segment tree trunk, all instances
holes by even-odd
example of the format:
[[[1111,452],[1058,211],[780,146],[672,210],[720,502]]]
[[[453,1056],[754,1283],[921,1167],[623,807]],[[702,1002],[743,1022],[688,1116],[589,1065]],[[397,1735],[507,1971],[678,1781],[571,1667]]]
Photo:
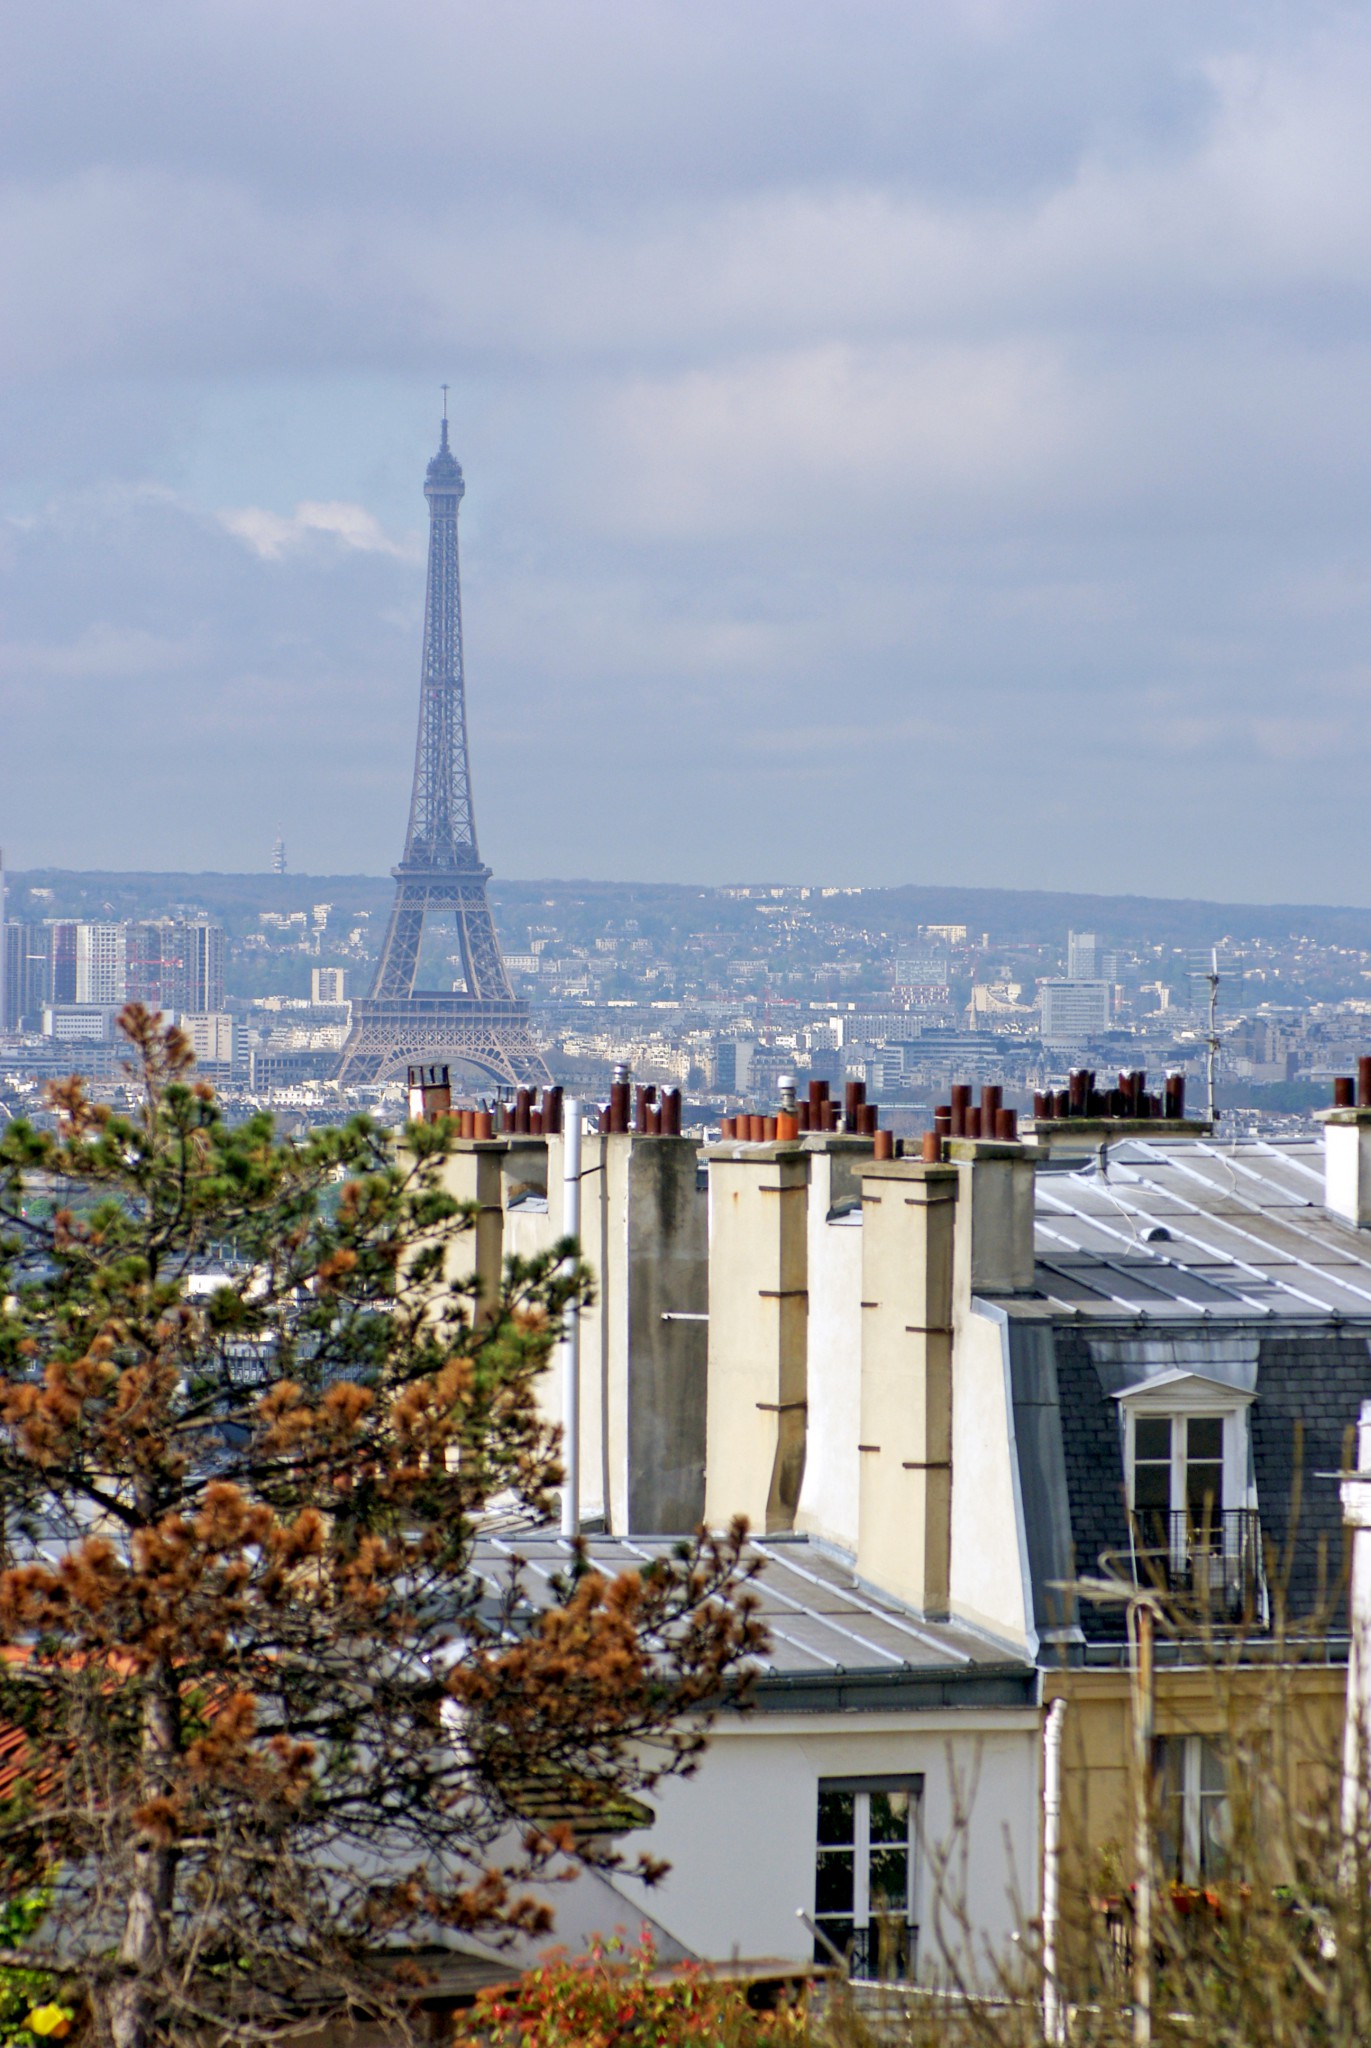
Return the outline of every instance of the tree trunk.
[[[113,2048],[147,2048],[152,2038],[157,1999],[155,1990],[166,1962],[176,1882],[177,1849],[173,1841],[144,1838],[134,1849],[123,1933],[118,1950],[118,1974],[105,1996],[104,2033]],[[153,1671],[143,1712],[142,1745],[142,1797],[145,1802],[165,1795],[169,1789],[169,1763],[180,1747],[180,1701],[174,1674],[163,1661]]]

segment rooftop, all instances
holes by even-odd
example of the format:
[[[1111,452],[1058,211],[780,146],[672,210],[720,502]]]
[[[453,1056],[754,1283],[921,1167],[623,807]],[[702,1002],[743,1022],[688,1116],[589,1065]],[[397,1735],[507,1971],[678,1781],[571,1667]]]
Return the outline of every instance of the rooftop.
[[[1041,1165],[1035,1177],[1037,1284],[1045,1301],[1013,1303],[1014,1311],[1106,1319],[1263,1320],[1371,1322],[1371,1236],[1329,1215],[1323,1206],[1323,1145],[1316,1139],[1225,1144],[1211,1139],[1127,1139],[1109,1148],[1103,1169],[1095,1158],[1074,1168]]]
[[[747,1553],[764,1567],[753,1586],[771,1639],[771,1654],[760,1664],[754,1704],[765,1710],[896,1705],[1032,1705],[1031,1668],[1002,1647],[959,1625],[930,1621],[858,1582],[846,1561],[802,1537],[783,1536],[749,1543]],[[573,1554],[570,1541],[547,1530],[509,1536],[486,1535],[478,1542],[474,1567],[495,1593],[505,1584],[512,1559],[524,1560],[524,1587],[533,1605],[551,1604],[553,1577],[567,1571]],[[584,1540],[590,1563],[606,1573],[640,1569],[656,1556],[669,1556],[680,1538],[590,1536]]]

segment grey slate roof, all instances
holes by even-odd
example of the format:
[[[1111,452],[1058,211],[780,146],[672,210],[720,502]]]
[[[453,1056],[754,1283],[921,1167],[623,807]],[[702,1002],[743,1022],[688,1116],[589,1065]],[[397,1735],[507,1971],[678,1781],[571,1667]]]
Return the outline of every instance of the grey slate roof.
[[[1077,1171],[1041,1168],[1036,1176],[1038,1286],[1053,1311],[1089,1318],[1138,1314],[1148,1318],[1325,1321],[1332,1317],[1371,1323],[1371,1233],[1361,1233],[1324,1212],[1322,1144],[1317,1140],[1223,1145],[1212,1140],[1127,1140],[1109,1149],[1105,1175],[1092,1160]],[[1166,1232],[1151,1242],[1146,1232]]]
[[[907,1706],[1030,1705],[1034,1699],[1032,1669],[965,1628],[918,1617],[891,1598],[860,1585],[846,1562],[806,1539],[786,1536],[750,1543],[749,1554],[760,1559],[763,1569],[752,1585],[773,1646],[759,1667],[755,1705],[780,1710]],[[524,1586],[534,1605],[550,1603],[554,1576],[566,1573],[573,1553],[569,1541],[545,1530],[508,1537],[483,1537],[477,1544],[476,1568],[494,1592],[507,1580],[512,1558],[524,1559]],[[591,1536],[585,1540],[590,1563],[607,1573],[640,1568],[656,1555],[670,1555],[680,1538]]]
[[[1071,1616],[1059,1584],[1100,1569],[1101,1554],[1127,1551],[1128,1533],[1120,1419],[1114,1397],[1125,1384],[1177,1365],[1209,1371],[1255,1393],[1250,1412],[1251,1460],[1264,1547],[1281,1564],[1288,1615],[1298,1621],[1312,1614],[1342,1575],[1343,1546],[1338,1489],[1326,1476],[1344,1463],[1348,1431],[1371,1392],[1371,1238],[1323,1210],[1323,1147],[1318,1140],[1229,1146],[1195,1139],[1128,1140],[1110,1149],[1105,1174],[1093,1160],[1072,1171],[1055,1164],[1035,1175],[1038,1298],[1001,1301],[1010,1318],[1010,1362],[1030,1567],[1038,1629],[1045,1633],[1074,1618],[1093,1642],[1116,1642],[1123,1633],[1123,1608],[1087,1605]]]

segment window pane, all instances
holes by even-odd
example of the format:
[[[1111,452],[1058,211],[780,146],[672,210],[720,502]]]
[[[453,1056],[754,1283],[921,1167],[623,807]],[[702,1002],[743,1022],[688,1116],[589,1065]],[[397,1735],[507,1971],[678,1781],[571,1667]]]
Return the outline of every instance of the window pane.
[[[1188,1435],[1187,1456],[1192,1461],[1199,1460],[1221,1464],[1223,1447],[1222,1440],[1223,1426],[1222,1419],[1217,1417],[1191,1417],[1188,1423]]]
[[[1163,1464],[1135,1463],[1134,1480],[1134,1503],[1137,1510],[1168,1512],[1170,1505],[1171,1469],[1169,1460]]]
[[[870,1793],[870,1838],[872,1842],[906,1842],[908,1837],[909,1807],[909,1792],[890,1790]]]
[[[1140,1417],[1135,1418],[1134,1435],[1135,1460],[1169,1462],[1171,1455],[1171,1418]]]
[[[853,1876],[853,1852],[826,1850],[818,1853],[816,1877],[816,1913],[851,1913],[854,1905]]]
[[[866,1975],[884,1982],[907,1980],[911,1975],[910,1930],[903,1915],[873,1917],[867,1945]]]
[[[1153,1764],[1155,1783],[1158,1864],[1162,1874],[1171,1879],[1180,1879],[1182,1872],[1184,1832],[1183,1819],[1183,1739],[1158,1738],[1154,1743]]]
[[[1200,1796],[1199,1823],[1200,1865],[1202,1875],[1211,1878],[1222,1875],[1226,1869],[1229,1831],[1229,1804],[1226,1795],[1202,1792]]]
[[[872,1850],[869,1864],[870,1907],[873,1918],[879,1913],[904,1912],[908,1902],[908,1852],[904,1847],[888,1846]]]
[[[846,1957],[853,1941],[854,1927],[852,1918],[816,1917],[816,1924],[840,1956]],[[814,1962],[832,1966],[834,1959],[832,1953],[817,1939],[814,1946]]]
[[[818,1843],[824,1844],[848,1845],[855,1840],[853,1823],[855,1795],[850,1791],[831,1791],[820,1788],[818,1799]]]
[[[1200,1521],[1207,1515],[1211,1523],[1217,1528],[1223,1507],[1223,1476],[1221,1464],[1191,1461],[1186,1466],[1186,1506],[1193,1520]]]
[[[1203,1793],[1222,1793],[1226,1791],[1226,1771],[1223,1753],[1218,1744],[1207,1738],[1200,1738],[1200,1788]]]

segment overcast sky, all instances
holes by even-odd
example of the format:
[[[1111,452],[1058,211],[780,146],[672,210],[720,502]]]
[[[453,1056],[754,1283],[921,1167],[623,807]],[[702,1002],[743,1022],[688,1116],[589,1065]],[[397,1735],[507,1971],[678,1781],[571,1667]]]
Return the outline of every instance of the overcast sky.
[[[294,869],[383,871],[400,855],[413,754],[425,537],[421,487],[445,379],[464,473],[463,574],[477,812],[484,857],[507,876],[959,882],[1368,904],[1371,888],[1371,8],[1252,1],[688,0],[46,0],[5,10],[0,35],[0,838],[11,865],[260,869],[280,824]]]

